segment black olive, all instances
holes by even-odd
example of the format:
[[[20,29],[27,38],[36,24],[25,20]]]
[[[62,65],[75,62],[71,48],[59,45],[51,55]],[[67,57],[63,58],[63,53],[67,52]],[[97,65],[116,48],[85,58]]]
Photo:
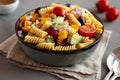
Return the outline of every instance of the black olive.
[[[62,45],[63,46],[71,45],[70,44],[70,39],[67,38],[63,40]]]
[[[64,4],[68,7],[70,7],[72,5],[69,3]]]
[[[22,31],[22,35],[26,36],[28,33],[27,31],[23,30]]]
[[[85,24],[85,21],[83,17],[81,15],[78,19],[82,26],[83,25]]]

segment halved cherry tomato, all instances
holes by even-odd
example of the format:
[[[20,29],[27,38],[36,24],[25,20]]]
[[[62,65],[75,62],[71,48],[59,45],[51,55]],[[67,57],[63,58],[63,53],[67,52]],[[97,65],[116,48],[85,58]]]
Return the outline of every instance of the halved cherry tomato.
[[[98,2],[96,4],[97,10],[100,12],[105,12],[109,7],[109,1],[107,0],[98,0]]]
[[[108,21],[112,21],[116,20],[119,16],[119,12],[118,9],[112,7],[108,9],[105,13],[106,18]]]
[[[59,7],[54,7],[53,12],[54,14],[58,16],[62,16],[65,17],[66,13],[65,15],[65,10],[63,8]]]
[[[92,38],[95,37],[96,31],[95,27],[91,25],[86,24],[80,27],[79,28],[78,32],[80,35]]]
[[[57,39],[58,35],[58,31],[53,29],[54,28],[50,28],[46,30],[48,34],[52,36]]]

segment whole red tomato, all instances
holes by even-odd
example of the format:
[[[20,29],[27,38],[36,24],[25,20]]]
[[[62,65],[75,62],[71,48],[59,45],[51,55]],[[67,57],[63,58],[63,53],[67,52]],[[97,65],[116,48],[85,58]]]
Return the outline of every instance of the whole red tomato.
[[[118,9],[112,7],[108,9],[105,13],[106,18],[108,21],[112,21],[116,20],[119,16],[119,12]]]
[[[64,8],[58,7],[54,7],[53,12],[54,14],[58,16],[62,16],[65,17],[65,10],[62,9]]]
[[[98,2],[96,4],[97,10],[100,12],[105,12],[109,7],[109,1],[107,0],[98,0]]]

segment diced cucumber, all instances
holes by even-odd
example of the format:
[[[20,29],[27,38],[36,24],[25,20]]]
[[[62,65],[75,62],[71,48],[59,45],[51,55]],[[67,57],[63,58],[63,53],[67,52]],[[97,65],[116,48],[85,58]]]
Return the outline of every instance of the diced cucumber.
[[[55,30],[59,30],[62,26],[64,21],[64,17],[59,16],[55,18],[52,20],[52,26]]]
[[[64,20],[64,17],[59,16],[57,17],[52,20],[52,24],[63,24]]]
[[[58,30],[64,25],[59,23],[60,24],[55,23],[57,24],[53,24],[52,27],[56,30]]]
[[[49,35],[47,39],[47,42],[50,42],[55,43],[55,41],[53,37]]]
[[[71,45],[75,45],[79,43],[81,40],[82,42],[82,36],[81,36],[78,34],[74,34],[71,38],[70,43]]]

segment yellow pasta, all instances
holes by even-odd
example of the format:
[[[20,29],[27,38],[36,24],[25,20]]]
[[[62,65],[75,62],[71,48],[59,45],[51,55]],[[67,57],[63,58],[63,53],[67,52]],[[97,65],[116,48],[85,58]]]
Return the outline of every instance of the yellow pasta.
[[[69,19],[70,23],[70,24],[74,24],[80,26],[81,26],[81,23],[77,20],[73,14],[69,13],[67,15]]]
[[[39,12],[41,16],[45,17],[49,17],[51,14],[52,9],[53,11],[53,7],[47,7],[40,9]]]
[[[90,25],[95,26],[95,24],[93,23]],[[102,29],[102,28],[101,27],[101,29]]]
[[[30,43],[35,44],[40,43],[45,41],[45,39],[34,36],[27,35],[27,37],[26,35],[24,41]]]
[[[76,46],[75,45],[72,45],[68,46],[58,46],[54,47],[54,49],[52,50],[59,51],[69,51],[76,50]]]
[[[90,18],[87,14],[84,14],[84,18],[86,23],[88,24],[92,24],[92,22]]]
[[[71,36],[76,33],[76,29],[75,31],[72,27],[72,29],[68,30],[68,36]]]
[[[42,49],[52,50],[54,47],[54,43],[50,43],[42,42],[44,43],[40,43],[36,45],[37,48]]]
[[[54,7],[61,7],[62,8],[67,12],[71,11],[73,9],[66,7],[68,6],[64,6],[60,4],[54,3],[53,3],[49,6]]]
[[[89,41],[89,37],[83,37],[82,43],[88,42]]]
[[[52,24],[52,22],[50,21],[46,21],[40,29],[43,30],[47,30]]]
[[[80,49],[91,44],[92,43],[87,42],[85,43],[80,43],[77,45],[77,49]]]
[[[31,29],[30,29],[29,33],[37,36],[42,38],[46,37],[48,33],[34,26],[33,25]]]
[[[51,17],[51,14],[49,13],[45,13],[41,16],[47,17]]]
[[[46,17],[42,17],[41,16],[40,21],[38,24],[38,28],[41,28],[46,22],[47,21],[51,21],[51,18]],[[47,24],[48,24],[48,23],[47,22]]]
[[[94,38],[84,37],[83,38],[82,43],[88,42],[92,42],[96,40]]]
[[[92,38],[93,39],[88,39],[88,37],[84,43],[80,43],[77,45],[77,49],[79,49],[87,46],[91,44],[96,40]]]
[[[99,28],[103,28],[103,25],[94,17],[92,13],[88,12],[88,15],[93,23],[95,24],[95,27]]]

